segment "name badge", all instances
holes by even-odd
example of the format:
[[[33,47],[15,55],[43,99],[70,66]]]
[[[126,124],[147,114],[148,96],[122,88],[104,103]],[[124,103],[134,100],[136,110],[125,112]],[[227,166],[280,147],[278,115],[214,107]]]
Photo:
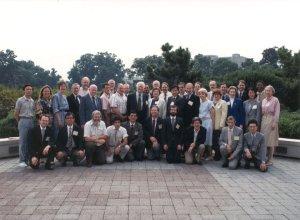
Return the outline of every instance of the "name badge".
[[[138,135],[138,131],[135,131],[134,135]]]
[[[171,102],[170,104],[171,106],[174,105],[174,102]]]
[[[234,141],[239,141],[239,136],[234,136]]]
[[[78,136],[78,131],[73,131],[73,135],[76,136]]]
[[[50,137],[46,137],[45,141],[46,139],[46,141],[50,141]]]
[[[158,105],[158,101],[155,101],[155,105]]]
[[[193,102],[191,100],[190,102],[189,100],[188,105],[193,106]]]
[[[148,101],[146,101],[145,104],[148,105]]]
[[[231,105],[231,103],[229,102],[227,102],[227,105]]]
[[[253,109],[257,109],[257,105],[253,105],[252,108]]]
[[[178,123],[176,126],[176,129],[179,129],[180,127],[180,125]]]
[[[162,129],[162,124],[159,124],[158,127],[160,129]]]

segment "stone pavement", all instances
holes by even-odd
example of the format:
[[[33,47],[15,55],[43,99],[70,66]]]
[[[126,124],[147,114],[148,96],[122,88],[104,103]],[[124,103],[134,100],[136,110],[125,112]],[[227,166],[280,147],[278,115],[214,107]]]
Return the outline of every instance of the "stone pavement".
[[[97,166],[90,168],[81,167],[75,168],[71,166],[64,168],[57,166],[54,171],[25,169],[17,167],[17,158],[0,160],[0,219],[115,219],[160,219],[164,220],[171,219],[277,219],[300,219],[300,165],[299,160],[277,158],[273,167],[266,173],[262,173],[253,169],[247,170],[241,169],[234,171],[222,168],[218,162],[208,162],[204,166],[179,164],[180,165],[171,165],[164,162],[152,162],[148,161],[128,163],[116,163],[111,165]]]

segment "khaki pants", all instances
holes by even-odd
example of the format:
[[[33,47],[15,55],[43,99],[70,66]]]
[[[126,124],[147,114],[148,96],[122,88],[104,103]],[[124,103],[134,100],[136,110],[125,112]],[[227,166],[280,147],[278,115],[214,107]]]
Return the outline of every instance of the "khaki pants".
[[[185,163],[188,164],[192,164],[196,161],[197,162],[199,162],[201,158],[201,156],[203,153],[205,149],[205,145],[203,144],[200,145],[190,153],[187,149],[185,153]]]

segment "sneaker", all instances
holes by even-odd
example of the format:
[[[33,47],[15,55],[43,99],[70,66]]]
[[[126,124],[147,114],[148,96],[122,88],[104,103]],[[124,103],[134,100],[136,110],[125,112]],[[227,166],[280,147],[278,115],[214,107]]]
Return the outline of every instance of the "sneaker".
[[[27,164],[24,162],[20,162],[18,166],[23,168],[27,167]]]

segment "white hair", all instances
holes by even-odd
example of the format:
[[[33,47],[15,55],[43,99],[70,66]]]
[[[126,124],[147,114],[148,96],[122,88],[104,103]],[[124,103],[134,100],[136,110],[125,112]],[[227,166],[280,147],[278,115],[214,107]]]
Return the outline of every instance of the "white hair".
[[[136,83],[136,87],[137,89],[140,85],[141,86],[145,87],[145,83],[141,81]]]
[[[198,93],[202,92],[206,94],[207,96],[208,93],[206,89],[204,88],[200,88],[198,91]]]
[[[92,119],[94,116],[95,115],[97,114],[101,116],[99,117],[102,117],[102,115],[100,111],[96,110],[92,112]]]
[[[269,85],[265,87],[265,91],[267,88],[271,89],[272,93],[275,94],[275,90],[273,86],[271,85]]]
[[[89,88],[91,89],[92,88],[96,88],[97,90],[97,85],[93,84],[91,84]]]
[[[81,80],[81,82],[84,80],[88,80],[86,81],[90,82],[90,79],[89,78],[85,76],[85,78],[84,76]]]

